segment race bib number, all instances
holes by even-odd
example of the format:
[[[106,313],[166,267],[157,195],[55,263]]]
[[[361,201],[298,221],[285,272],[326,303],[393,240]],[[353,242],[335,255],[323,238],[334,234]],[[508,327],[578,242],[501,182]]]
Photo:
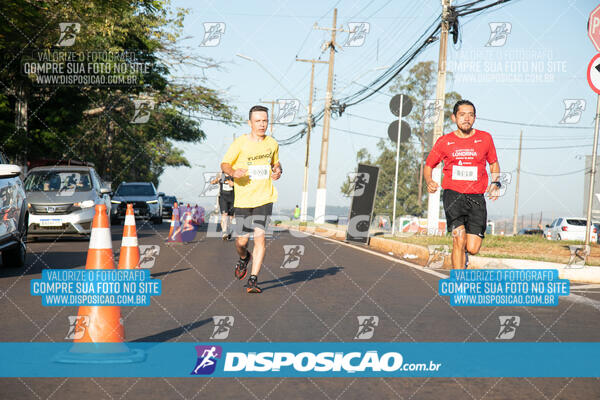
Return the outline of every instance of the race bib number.
[[[270,165],[250,165],[249,167],[248,165],[248,170],[249,176],[251,180],[261,180],[268,179],[270,175]]]
[[[454,165],[452,169],[452,180],[475,181],[477,181],[478,174],[477,173],[477,166],[460,166]]]

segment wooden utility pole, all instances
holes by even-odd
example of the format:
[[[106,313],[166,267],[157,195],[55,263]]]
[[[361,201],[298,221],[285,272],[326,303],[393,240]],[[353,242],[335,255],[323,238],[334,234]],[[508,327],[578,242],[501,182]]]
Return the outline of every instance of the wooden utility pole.
[[[273,122],[275,118],[274,114],[275,110],[274,111],[275,104],[278,101],[274,100],[260,100],[261,103],[265,104],[269,104],[271,105],[271,109],[270,128],[270,135],[273,136]]]
[[[331,31],[331,39],[327,46],[330,48],[328,75],[323,124],[323,130],[319,170],[318,186],[316,195],[315,222],[320,223],[324,223],[326,204],[326,188],[329,136],[331,114],[332,92],[334,69],[335,46],[337,45],[335,41],[336,37],[336,32],[341,29],[336,28],[337,20],[337,7],[334,11],[332,28],[322,28],[316,27],[314,28]]]
[[[515,198],[513,216],[513,235],[516,235],[517,231],[518,206],[519,191],[520,175],[521,156],[522,148],[522,140],[523,134],[522,129],[520,133],[520,138],[518,154],[517,177],[516,181]]]
[[[310,142],[310,138],[312,127],[312,109],[314,86],[314,77],[315,63],[321,63],[326,64],[327,62],[313,59],[309,60],[303,59],[295,59],[299,62],[311,62],[310,92],[309,97],[307,120],[307,129],[306,144],[305,161],[304,172],[303,189],[301,203],[301,215],[300,220],[304,222],[307,221],[308,183],[309,161]]]
[[[446,69],[447,47],[447,41],[449,29],[449,24],[448,20],[451,2],[451,0],[442,0],[442,16],[439,53],[436,92],[436,106],[440,106],[440,111],[434,127],[432,144],[436,144],[437,139],[443,134],[445,97]],[[438,231],[440,208],[440,189],[433,193],[429,193],[428,204],[428,234],[434,234]],[[438,165],[433,171],[432,177],[435,182],[441,184],[441,166]]]

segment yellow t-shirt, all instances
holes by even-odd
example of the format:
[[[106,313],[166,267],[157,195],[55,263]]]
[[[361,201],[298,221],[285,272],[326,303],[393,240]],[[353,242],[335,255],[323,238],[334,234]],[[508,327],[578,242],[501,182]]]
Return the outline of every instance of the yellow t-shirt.
[[[231,164],[233,169],[247,169],[247,173],[244,177],[234,179],[234,207],[243,208],[252,208],[277,201],[277,192],[273,185],[271,177],[271,166],[279,161],[278,151],[279,147],[277,141],[270,136],[266,136],[262,141],[258,142],[251,139],[248,134],[245,134],[235,140],[229,148],[221,162]]]

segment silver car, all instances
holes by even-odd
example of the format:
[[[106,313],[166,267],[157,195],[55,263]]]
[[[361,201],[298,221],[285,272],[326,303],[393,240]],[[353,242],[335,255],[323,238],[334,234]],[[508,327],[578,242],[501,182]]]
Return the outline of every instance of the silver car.
[[[29,172],[25,180],[25,188],[29,205],[29,223],[28,236],[32,239],[38,236],[51,235],[88,235],[91,231],[91,226],[95,211],[95,205],[104,203],[110,211],[110,188],[106,187],[94,168],[89,166],[49,166],[33,168]]]

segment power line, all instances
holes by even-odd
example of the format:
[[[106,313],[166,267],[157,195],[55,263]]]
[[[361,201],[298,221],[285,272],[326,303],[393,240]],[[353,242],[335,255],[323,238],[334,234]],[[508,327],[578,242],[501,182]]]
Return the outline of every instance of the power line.
[[[481,117],[477,117],[478,120],[514,125],[520,126],[537,127],[544,128],[567,129],[580,129],[589,130],[594,129],[591,127],[587,127],[571,126],[570,124],[558,125],[533,124],[528,123],[516,122],[501,120],[483,118]]]
[[[565,173],[557,174],[545,174],[530,172],[525,171],[521,169],[521,173],[524,173],[530,175],[548,177],[564,176],[571,175],[582,172],[583,171],[589,170],[589,168],[584,168],[578,170]]]

